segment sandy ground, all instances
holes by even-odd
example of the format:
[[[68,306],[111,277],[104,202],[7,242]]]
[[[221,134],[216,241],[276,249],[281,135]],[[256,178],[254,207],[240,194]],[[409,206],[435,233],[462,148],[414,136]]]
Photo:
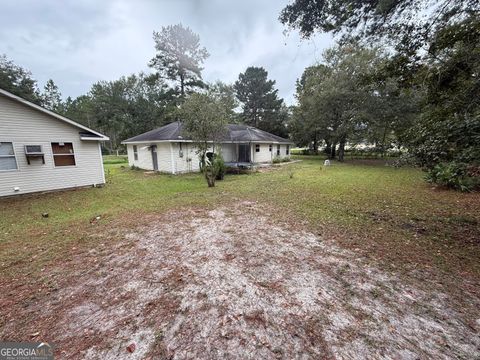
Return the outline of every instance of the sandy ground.
[[[27,304],[25,309],[35,321],[31,328],[48,325],[49,340],[57,346],[58,358],[119,359],[339,359],[472,359],[480,357],[480,316],[469,323],[462,312],[451,304],[447,294],[426,290],[422,282],[407,281],[394,274],[386,273],[356,257],[354,253],[337,247],[327,240],[302,230],[301,226],[272,219],[267,215],[273,211],[254,203],[241,203],[213,210],[187,209],[151,217],[149,226],[129,231],[117,246],[103,251],[94,250],[76,260],[76,270],[63,287],[52,293],[47,299]],[[16,329],[13,323],[3,329],[3,335],[13,333]],[[136,350],[130,353],[125,348],[133,342]]]

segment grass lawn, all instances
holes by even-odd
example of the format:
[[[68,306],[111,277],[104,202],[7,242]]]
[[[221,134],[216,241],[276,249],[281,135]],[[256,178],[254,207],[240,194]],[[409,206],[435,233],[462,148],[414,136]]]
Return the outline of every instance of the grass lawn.
[[[175,175],[155,175],[129,169],[124,158],[105,157],[106,184],[104,188],[84,189],[0,200],[0,285],[9,291],[0,301],[2,306],[12,306],[17,302],[30,303],[32,286],[36,289],[35,298],[45,297],[57,288],[56,276],[66,276],[75,270],[74,264],[79,254],[88,254],[108,247],[113,248],[123,241],[125,234],[150,223],[151,216],[193,210],[203,212],[224,208],[247,201],[265,207],[265,216],[314,234],[353,254],[357,257],[386,271],[424,282],[425,289],[431,285],[451,295],[453,300],[468,311],[471,304],[461,297],[478,298],[480,271],[480,193],[466,194],[434,188],[423,181],[423,174],[417,169],[387,167],[380,161],[352,161],[324,168],[322,158],[296,156],[303,161],[246,175],[229,175],[214,188],[207,188],[206,182],[200,174]],[[41,213],[49,213],[48,218],[43,218]],[[241,225],[248,227],[248,220]]]
[[[345,245],[354,247],[398,265],[436,266],[443,270],[479,275],[480,195],[435,189],[423,181],[423,174],[415,169],[396,169],[375,161],[360,161],[325,167],[321,158],[296,156],[304,161],[259,173],[228,176],[213,189],[207,189],[205,180],[198,174],[180,175],[150,175],[128,169],[125,157],[106,156],[105,163],[107,185],[103,188],[52,193],[29,197],[0,200],[2,207],[0,215],[0,262],[3,275],[20,271],[23,267],[32,268],[62,256],[64,246],[78,242],[80,234],[91,229],[90,221],[100,214],[99,227],[108,227],[120,218],[138,219],[139,215],[151,212],[159,212],[184,206],[214,206],[244,199],[268,202],[278,207],[278,213],[271,215],[294,217],[314,231],[325,231],[336,237]],[[49,218],[42,218],[41,213],[49,213]],[[23,250],[18,253],[19,245]]]

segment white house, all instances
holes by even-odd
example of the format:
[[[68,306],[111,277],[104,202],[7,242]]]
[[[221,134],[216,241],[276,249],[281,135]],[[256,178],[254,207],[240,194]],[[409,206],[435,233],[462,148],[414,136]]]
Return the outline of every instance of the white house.
[[[169,124],[123,141],[127,146],[129,166],[135,166],[142,169],[171,173],[171,174],[199,171],[199,160],[194,143],[182,135],[182,122],[174,122]],[[290,148],[293,143],[288,140],[258,129],[245,125],[229,124],[220,143],[222,155],[228,166],[247,166],[255,164],[272,162],[275,157],[283,158],[290,157]]]
[[[100,142],[109,138],[95,131],[10,93],[0,88],[0,197],[22,194],[104,184],[105,182]]]

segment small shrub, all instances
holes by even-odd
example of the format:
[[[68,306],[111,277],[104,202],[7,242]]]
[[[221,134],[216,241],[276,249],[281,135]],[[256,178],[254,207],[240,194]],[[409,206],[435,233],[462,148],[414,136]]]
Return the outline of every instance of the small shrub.
[[[472,191],[480,187],[480,177],[475,176],[471,176],[470,168],[466,164],[454,162],[447,163],[441,163],[428,170],[426,177],[427,181],[433,183],[450,188],[466,192]]]
[[[225,163],[223,158],[221,154],[216,154],[215,158],[213,162],[213,166],[215,170],[216,176],[216,180],[223,180],[226,172],[227,171]]]
[[[281,159],[281,162],[290,162],[291,161],[290,157],[285,157]]]
[[[137,170],[135,171],[142,170],[140,168],[134,165],[132,165],[131,168],[131,170]]]
[[[282,162],[282,158],[279,156],[275,156],[277,157],[273,158],[272,162],[273,164],[277,164]]]
[[[413,154],[409,153],[404,153],[394,160],[391,164],[391,166],[395,167],[412,166],[419,166],[418,162],[416,158]]]

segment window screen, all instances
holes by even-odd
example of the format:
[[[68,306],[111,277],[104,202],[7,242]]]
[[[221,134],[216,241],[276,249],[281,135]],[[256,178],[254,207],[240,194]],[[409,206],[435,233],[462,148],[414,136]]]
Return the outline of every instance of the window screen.
[[[134,160],[137,161],[138,159],[138,152],[137,145],[133,145]]]
[[[260,152],[260,144],[256,144],[255,146],[255,150],[256,152]]]
[[[17,169],[17,165],[13,146],[13,143],[9,142],[0,142],[0,171],[12,170],[16,170]]]
[[[74,151],[72,143],[52,143],[52,150],[54,161],[55,167],[66,166],[72,166],[76,165]]]
[[[277,156],[280,156],[280,145],[277,145]]]

